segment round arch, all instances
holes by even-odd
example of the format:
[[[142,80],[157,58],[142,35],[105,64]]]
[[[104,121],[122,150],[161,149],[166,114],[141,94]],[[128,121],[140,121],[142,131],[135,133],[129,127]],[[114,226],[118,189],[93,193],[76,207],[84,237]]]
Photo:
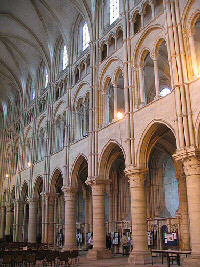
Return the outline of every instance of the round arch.
[[[63,187],[63,176],[61,170],[57,168],[57,169],[54,170],[52,175],[51,177],[50,188],[50,192],[52,193],[56,193],[56,189],[58,181],[60,184],[61,182]]]
[[[85,155],[81,154],[79,154],[75,160],[73,166],[72,165],[71,176],[71,186],[76,187],[78,186],[78,180],[77,182],[78,173],[81,167],[83,168],[87,168],[88,163],[87,158]]]
[[[99,177],[106,179],[108,178],[109,172],[110,167],[116,158],[119,156],[125,160],[125,152],[123,148],[117,141],[113,140],[109,140],[107,144],[104,147],[100,156],[99,163],[100,161],[99,168]]]
[[[176,143],[175,132],[172,126],[169,124],[165,122],[160,120],[161,121],[152,121],[147,127],[144,131],[140,139],[138,147],[136,154],[137,165],[141,168],[147,169],[148,165],[149,156],[154,145],[155,145],[158,141],[163,148],[169,147],[168,148],[167,150],[170,150],[170,153],[174,154],[176,147]]]

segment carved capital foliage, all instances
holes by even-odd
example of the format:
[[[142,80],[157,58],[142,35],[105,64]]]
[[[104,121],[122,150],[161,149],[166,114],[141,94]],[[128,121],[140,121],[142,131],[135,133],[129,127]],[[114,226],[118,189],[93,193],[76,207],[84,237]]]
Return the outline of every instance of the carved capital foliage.
[[[8,212],[12,212],[13,210],[13,204],[8,202],[6,203],[5,204],[7,213]]]
[[[193,157],[195,158],[189,158],[184,161],[184,171],[186,175],[187,176],[196,175],[200,175],[200,162],[197,158]]]
[[[92,188],[92,192],[93,196],[96,195],[104,195],[105,187],[106,186],[112,181],[108,179],[105,179],[101,178],[97,176],[95,177],[88,177],[86,181],[86,184],[91,186]]]
[[[37,198],[33,198],[29,197],[31,198],[27,198],[27,203],[28,201],[29,206],[32,205],[36,205],[38,203],[38,199]]]
[[[195,147],[191,146],[192,147],[187,147],[183,149],[177,150],[176,152],[173,156],[174,160],[178,162],[180,162],[178,161],[185,163],[183,162],[189,158],[194,158],[194,157],[198,159],[200,159],[200,150]]]
[[[136,168],[132,166],[127,166],[129,167],[124,170],[125,174],[125,176],[128,177],[129,183],[130,183],[130,187],[135,187],[144,186],[144,176],[146,172],[147,174],[148,170],[146,169],[142,169]]]
[[[74,201],[76,196],[77,188],[78,187],[62,187],[62,191],[64,192],[64,201]]]
[[[186,175],[187,176],[196,175],[200,175],[200,150],[195,147],[188,147],[190,148],[186,148],[176,151],[176,152],[173,156],[174,160],[178,162],[182,162],[183,164],[184,171]]]

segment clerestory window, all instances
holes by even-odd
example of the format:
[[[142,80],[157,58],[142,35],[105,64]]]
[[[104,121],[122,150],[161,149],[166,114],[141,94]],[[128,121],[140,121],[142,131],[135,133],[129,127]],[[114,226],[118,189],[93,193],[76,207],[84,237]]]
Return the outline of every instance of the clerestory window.
[[[110,24],[112,24],[115,20],[119,18],[119,0],[110,0]]]
[[[85,21],[83,28],[83,51],[89,46],[90,38],[88,27],[86,22]]]
[[[48,83],[48,72],[46,68],[45,70],[45,89],[47,87]]]
[[[63,70],[67,67],[68,63],[68,56],[67,49],[66,45],[64,45],[63,50]]]

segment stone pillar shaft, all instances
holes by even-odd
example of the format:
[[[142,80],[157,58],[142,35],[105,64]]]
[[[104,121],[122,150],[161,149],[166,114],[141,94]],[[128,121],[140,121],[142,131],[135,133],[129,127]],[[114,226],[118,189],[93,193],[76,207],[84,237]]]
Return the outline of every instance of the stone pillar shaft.
[[[181,235],[179,239],[179,243],[181,251],[182,250],[189,250],[190,248],[189,230],[188,219],[188,206],[187,197],[186,180],[184,175],[181,170],[179,171],[177,170],[177,166],[176,168],[177,178],[178,182],[179,200],[179,209],[181,217],[181,222],[180,226],[181,230]],[[181,168],[182,170],[182,166],[180,166]]]
[[[99,250],[104,249],[105,249],[106,245],[105,226],[105,216],[104,197],[104,191],[105,185],[103,184],[96,184],[92,186],[93,204],[93,234],[94,240],[93,249]]]
[[[139,80],[140,84],[139,82],[140,86],[140,94],[141,106],[144,106],[145,101],[144,96],[143,80],[143,75],[142,71],[143,73],[143,68],[141,67],[139,67]]]
[[[4,223],[5,209],[3,205],[1,208],[1,215],[0,230],[0,238],[3,238],[4,236]]]
[[[144,191],[144,183],[143,174],[139,173],[135,173],[134,175],[130,177],[131,202],[132,222],[133,247],[133,251],[146,251],[147,249],[147,232],[146,211],[146,203]]]
[[[194,157],[190,158],[189,158],[184,161],[184,169],[186,176],[187,193],[188,203],[189,218],[190,228],[190,240],[192,252],[192,254],[196,254],[200,255],[200,229],[199,225],[200,217],[200,163],[198,159]]]
[[[76,238],[75,239],[76,231],[76,225],[75,210],[76,196],[77,188],[73,187],[63,187],[62,189],[64,193],[65,207],[65,238],[64,245],[62,249],[63,251],[66,250],[72,250],[76,248],[75,242]]]
[[[28,201],[29,203],[29,214],[28,231],[28,242],[33,243],[37,242],[36,241],[37,225],[37,205],[38,201],[35,199],[31,198],[30,197]]]
[[[87,257],[92,259],[94,260],[102,258],[110,258],[111,256],[111,252],[106,250],[106,237],[105,216],[105,207],[104,200],[105,190],[105,186],[110,183],[110,180],[104,179],[102,179],[98,177],[93,177],[87,179],[86,183],[92,187],[93,209],[93,249],[89,251]]]
[[[154,60],[154,68],[155,82],[156,96],[156,98],[159,98],[159,82],[158,67],[157,58],[154,58],[153,62]]]
[[[133,265],[146,264],[151,263],[151,256],[148,250],[147,237],[147,212],[145,195],[144,186],[144,172],[140,171],[139,169],[135,169],[130,166],[130,168],[125,170],[125,172],[129,179],[131,196],[131,203],[132,225],[133,248],[133,249],[129,257],[129,263]]]
[[[6,222],[5,235],[9,235],[11,234],[11,230],[13,223],[13,217],[12,204],[10,203],[6,203]]]

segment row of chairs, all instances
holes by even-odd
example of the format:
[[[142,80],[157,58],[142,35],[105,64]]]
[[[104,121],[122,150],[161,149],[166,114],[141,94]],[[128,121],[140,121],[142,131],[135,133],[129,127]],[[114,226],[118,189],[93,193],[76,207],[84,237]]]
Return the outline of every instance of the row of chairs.
[[[60,266],[64,265],[65,266],[69,266],[77,264],[79,259],[78,256],[78,250],[68,251],[58,252],[60,251],[43,250],[40,250],[36,251],[12,251],[1,253],[2,262],[2,266],[33,266]]]
[[[9,250],[23,250],[25,247],[28,250],[33,250],[50,249],[55,249],[55,245],[51,244],[37,243],[21,242],[9,242],[3,241],[5,242],[0,242],[0,251]]]

